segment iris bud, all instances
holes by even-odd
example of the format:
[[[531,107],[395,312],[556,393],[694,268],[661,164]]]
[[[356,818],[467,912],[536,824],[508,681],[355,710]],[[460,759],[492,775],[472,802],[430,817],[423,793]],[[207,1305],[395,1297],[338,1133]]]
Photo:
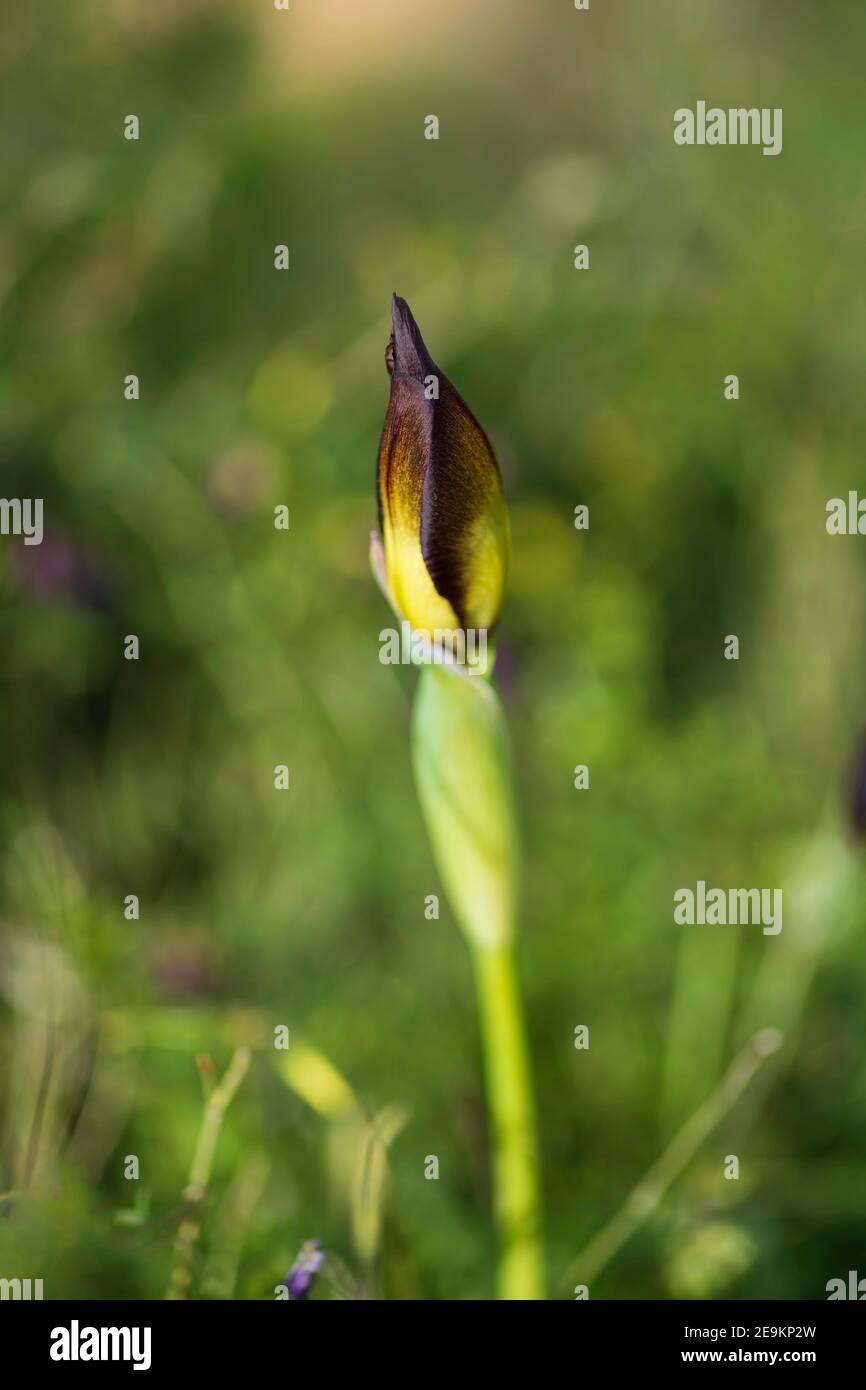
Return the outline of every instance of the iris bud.
[[[507,576],[509,549],[509,527],[499,467],[487,436],[453,385],[432,361],[407,303],[395,295],[392,304],[392,330],[386,352],[386,365],[391,378],[391,392],[379,452],[377,486],[385,584],[394,608],[418,631],[427,633],[493,629],[499,615]]]

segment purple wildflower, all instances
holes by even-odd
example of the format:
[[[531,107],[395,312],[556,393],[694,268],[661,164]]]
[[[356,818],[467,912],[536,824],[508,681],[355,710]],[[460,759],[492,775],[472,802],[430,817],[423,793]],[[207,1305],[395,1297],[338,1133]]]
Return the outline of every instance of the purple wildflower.
[[[305,1242],[299,1254],[284,1281],[289,1293],[290,1300],[300,1300],[307,1297],[316,1275],[325,1264],[325,1255],[319,1248],[321,1242],[317,1239],[312,1239]]]

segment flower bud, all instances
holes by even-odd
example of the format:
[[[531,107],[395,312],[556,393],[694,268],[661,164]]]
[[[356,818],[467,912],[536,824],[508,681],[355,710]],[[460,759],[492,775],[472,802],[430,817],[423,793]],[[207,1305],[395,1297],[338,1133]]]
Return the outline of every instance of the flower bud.
[[[392,604],[416,629],[423,632],[492,629],[499,616],[507,574],[509,549],[509,525],[499,468],[487,436],[455,388],[431,360],[407,303],[395,295],[392,304],[392,330],[386,352],[386,365],[391,377],[391,393],[380,446],[377,482],[385,577]]]

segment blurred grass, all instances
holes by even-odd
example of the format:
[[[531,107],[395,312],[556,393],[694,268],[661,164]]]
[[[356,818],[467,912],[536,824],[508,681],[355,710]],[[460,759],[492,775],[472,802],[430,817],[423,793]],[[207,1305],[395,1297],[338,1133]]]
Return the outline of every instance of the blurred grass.
[[[598,1282],[598,1296],[817,1297],[863,1246],[863,881],[832,815],[864,716],[866,568],[857,540],[826,537],[823,506],[859,481],[864,398],[862,6],[626,1],[578,15],[567,3],[407,6],[297,0],[288,14],[201,0],[91,0],[63,10],[39,3],[5,17],[0,90],[0,463],[4,496],[44,496],[47,532],[42,548],[0,543],[2,910],[0,1047],[3,1189],[30,1190],[0,1207],[0,1270],[45,1279],[47,1297],[161,1297],[202,1108],[194,1056],[253,1046],[253,1067],[223,1124],[192,1293],[267,1298],[310,1235],[346,1265],[341,1286],[396,1298],[487,1297],[492,1267],[482,1085],[468,965],[445,902],[438,923],[423,916],[437,884],[409,780],[407,727],[412,674],[378,664],[378,632],[389,620],[366,568],[375,454],[387,393],[383,362],[390,291],[407,296],[432,350],[495,439],[512,499],[514,570],[499,667],[515,740],[527,855],[522,954],[539,1093],[552,1279],[616,1210],[672,1133],[717,1084],[747,1028],[772,1025],[774,953],[808,951],[817,892],[822,927],[811,989],[761,1103],[731,1117]],[[272,1030],[282,1023],[346,1079],[368,1120],[397,1102],[412,1115],[389,1149],[391,1185],[377,1277],[359,1269],[327,1124],[287,1087],[273,1064]],[[683,934],[672,922],[673,889],[696,881],[785,886],[784,933]],[[671,138],[673,109],[696,101],[784,107],[785,151],[677,149]],[[834,848],[805,877],[797,867],[827,833]],[[741,1182],[721,1179],[725,1153],[741,1153]],[[720,659],[725,633],[740,635],[740,663]],[[573,245],[590,244],[591,271],[573,271]],[[291,792],[273,792],[273,766],[290,765]],[[591,766],[591,791],[573,792],[575,763]],[[120,138],[127,113],[141,116],[141,142]],[[721,379],[739,373],[741,401],[724,402]],[[122,400],[126,373],[140,374],[141,401]],[[290,246],[291,271],[273,271],[273,246]],[[576,503],[591,506],[590,532],[573,531]],[[428,111],[441,119],[439,144],[421,138]],[[128,632],[140,635],[141,661],[121,659]],[[126,1154],[141,1158],[140,1184],[123,1180]],[[575,1024],[590,1025],[590,1051],[573,1050]],[[273,507],[290,506],[291,530],[273,530]],[[126,894],[140,895],[141,921],[123,919]],[[117,1222],[145,1193],[140,1225]],[[429,1153],[440,1157],[439,1182],[423,1179]]]

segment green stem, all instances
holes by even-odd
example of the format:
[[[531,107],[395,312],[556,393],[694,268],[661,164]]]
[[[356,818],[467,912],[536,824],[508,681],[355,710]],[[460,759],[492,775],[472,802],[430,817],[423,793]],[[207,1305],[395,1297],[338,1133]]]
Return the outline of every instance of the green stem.
[[[494,1210],[500,1245],[497,1285],[498,1298],[505,1300],[543,1300],[543,1267],[540,1240],[540,1207],[534,1109],[526,1038],[513,941],[487,946],[470,944],[477,993],[491,1123],[494,1176]]]
[[[497,1276],[497,1297],[508,1300],[538,1300],[544,1297],[540,1232],[538,1166],[531,1082],[514,944],[518,885],[519,843],[510,770],[508,728],[494,687],[458,668],[431,666],[422,668],[413,710],[412,755],[419,796],[437,866],[453,910],[469,947],[475,976],[490,1118],[495,1220],[501,1248]]]
[[[227,1070],[222,1079],[208,1094],[189,1175],[189,1182],[184,1192],[185,1210],[179,1226],[174,1248],[174,1261],[165,1298],[169,1300],[182,1300],[186,1298],[193,1278],[193,1268],[201,1221],[201,1212],[209,1184],[215,1155],[225,1113],[249,1068],[251,1057],[249,1047],[237,1047],[234,1052]]]

